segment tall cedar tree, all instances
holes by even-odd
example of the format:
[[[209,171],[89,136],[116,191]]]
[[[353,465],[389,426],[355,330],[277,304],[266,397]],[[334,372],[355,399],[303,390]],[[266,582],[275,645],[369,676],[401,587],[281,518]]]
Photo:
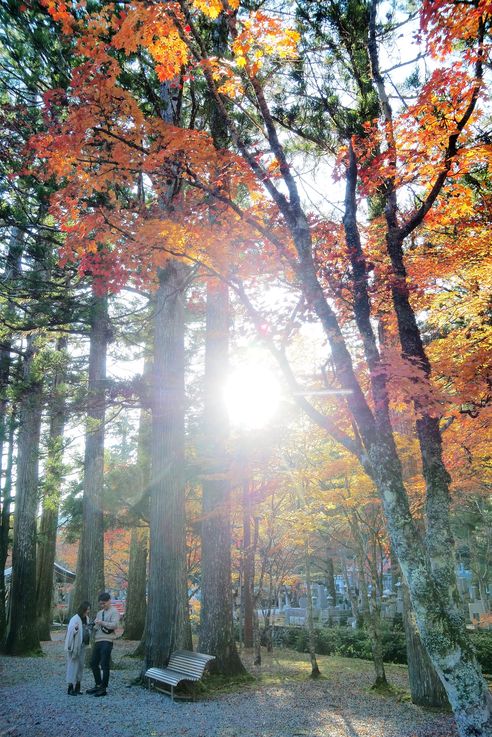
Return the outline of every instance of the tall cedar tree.
[[[3,571],[8,550],[11,521],[11,473],[13,462],[13,420],[17,411],[14,402],[8,403],[8,391],[21,402],[19,420],[23,417],[24,391],[33,391],[35,413],[30,420],[37,421],[41,375],[44,368],[49,376],[53,371],[46,363],[48,354],[55,355],[42,347],[51,341],[48,330],[66,330],[74,307],[70,283],[71,269],[62,273],[54,266],[53,251],[57,243],[57,232],[46,220],[48,199],[54,183],[42,184],[25,172],[16,180],[12,175],[19,172],[30,134],[44,126],[41,112],[42,96],[51,86],[62,87],[68,83],[68,42],[57,32],[46,13],[39,8],[24,13],[17,3],[8,1],[0,8],[0,40],[2,60],[0,78],[2,145],[2,160],[0,168],[0,186],[4,195],[0,214],[4,247],[6,251],[4,277],[2,281],[2,334],[1,349],[0,457],[3,461],[4,430],[10,425],[10,440],[3,493],[0,536],[0,640],[5,634],[5,595]],[[53,565],[47,561],[54,558],[54,536],[56,532],[56,511],[54,503],[48,533],[44,526],[40,539],[43,560],[38,568],[36,596],[26,595],[34,606],[38,595],[43,601],[44,634],[49,637],[48,630],[51,619],[51,601],[53,586]],[[28,452],[30,471],[24,468],[16,480],[25,477],[32,489],[21,491],[22,505],[15,504],[16,526],[20,534],[19,545],[33,521],[28,516],[34,513],[36,519],[39,494],[35,456],[42,452],[31,447]],[[34,631],[32,614],[14,607],[10,613],[9,652],[28,652],[39,645],[33,642],[34,632],[26,639],[23,633],[29,625]],[[22,337],[38,335],[34,345],[30,339],[23,370],[28,382],[16,388],[12,356],[22,351]],[[29,554],[17,574],[26,575],[29,583],[24,590],[31,591],[32,567],[36,568],[36,555]],[[61,468],[58,462],[53,463],[54,455],[60,456],[61,442],[54,441],[49,452],[48,466]],[[60,477],[51,473],[50,484],[53,502],[59,493]],[[21,461],[24,431],[20,428],[17,464]],[[23,502],[24,492],[34,495],[28,504]],[[21,620],[29,615],[30,625]],[[26,511],[28,517],[16,519]],[[13,578],[20,587],[15,571]],[[24,260],[24,273],[19,267]],[[29,440],[36,440],[36,431]],[[20,616],[18,623],[12,620]]]
[[[9,549],[12,500],[10,492],[11,485],[8,481],[7,468],[3,469],[4,447],[9,434],[13,437],[12,411],[10,422],[8,412],[8,389],[11,378],[12,346],[12,336],[8,335],[3,339],[0,354],[0,469],[5,475],[5,482],[2,487],[1,498],[0,541],[0,643],[6,634],[7,621],[6,604],[6,592],[4,572]],[[18,229],[14,229],[9,244],[4,272],[4,282],[6,286],[17,280],[21,272],[21,258],[23,246],[23,240]],[[13,318],[14,312],[14,305],[11,298],[7,297],[7,301],[5,317],[6,321]]]
[[[126,605],[124,637],[133,640],[140,640],[145,633],[145,626],[147,605],[146,598],[148,549],[149,545],[148,511],[149,493],[151,419],[147,409],[142,409],[140,413],[138,439],[137,462],[139,469],[138,507],[141,511],[139,515],[140,519],[132,525],[130,546],[127,595]],[[148,376],[149,371],[147,364],[144,370],[144,376]]]
[[[36,345],[36,334],[28,336],[23,365],[23,377],[24,387],[19,402],[19,430],[17,442],[17,472],[15,502],[14,536],[12,554],[12,574],[10,592],[10,608],[7,632],[4,647],[5,654],[16,655],[35,654],[41,651],[38,632],[33,615],[33,605],[36,600],[36,557],[39,448],[43,399],[43,390],[42,377],[35,362],[40,352]]]
[[[205,371],[204,435],[206,446],[205,450],[211,478],[205,478],[202,483],[203,495],[203,514],[201,536],[201,608],[199,650],[216,656],[211,666],[213,671],[226,676],[245,672],[238,654],[235,641],[232,605],[231,554],[230,482],[225,472],[227,461],[228,418],[222,391],[228,368],[230,319],[228,286],[218,278],[209,277],[207,284]],[[220,56],[227,51],[228,26],[222,15],[211,26],[213,53]],[[219,149],[227,146],[227,131],[213,104],[210,127],[215,146]],[[213,217],[210,224],[213,229]]]
[[[85,440],[81,534],[78,551],[76,580],[74,594],[74,608],[83,600],[89,600],[94,611],[96,611],[98,596],[104,589],[104,528],[103,505],[105,418],[106,410],[106,363],[109,332],[107,297],[94,295],[90,308],[90,339],[86,429]]]
[[[42,490],[42,512],[39,527],[37,559],[36,613],[38,624],[38,632],[41,640],[51,640],[50,634],[53,618],[53,572],[55,560],[59,510],[61,494],[61,484],[63,476],[63,435],[66,412],[65,392],[66,386],[67,356],[66,352],[67,340],[63,337],[57,341],[56,352],[49,391],[49,433],[45,475]]]
[[[164,667],[175,649],[191,649],[188,624],[188,602],[186,582],[184,469],[184,295],[186,267],[178,261],[172,259],[159,273],[159,286],[155,297],[154,342],[152,373],[152,420],[150,506],[150,548],[148,600],[145,642],[145,667]]]

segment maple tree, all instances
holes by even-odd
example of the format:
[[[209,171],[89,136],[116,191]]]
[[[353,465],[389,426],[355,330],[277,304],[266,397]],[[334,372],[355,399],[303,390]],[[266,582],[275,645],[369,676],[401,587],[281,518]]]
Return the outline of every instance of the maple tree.
[[[387,556],[387,543],[379,500],[374,495],[374,489],[368,489],[366,484],[356,477],[355,479],[345,474],[342,481],[342,491],[338,490],[336,511],[343,519],[357,563],[359,584],[361,592],[360,604],[357,608],[357,613],[367,625],[370,637],[376,678],[373,687],[377,689],[388,687],[383,659],[382,642],[382,625],[381,604],[383,596],[382,575],[382,566],[385,552]]]
[[[298,427],[292,431],[290,441],[285,450],[284,481],[294,498],[287,517],[301,536],[301,543],[311,549],[305,565],[309,570],[309,561],[321,538],[331,538],[338,541],[339,546],[349,551],[357,562],[359,596],[354,596],[346,574],[347,593],[351,601],[353,617],[359,622],[363,620],[368,630],[371,642],[375,672],[374,688],[383,689],[388,686],[383,661],[381,629],[381,603],[383,592],[380,570],[384,556],[389,557],[380,503],[373,485],[366,475],[355,469],[351,457],[345,453],[341,453],[319,428],[303,428],[300,422]]]
[[[232,510],[233,545],[232,549],[233,585],[237,591],[241,629],[240,639],[245,647],[254,649],[254,665],[262,665],[261,644],[265,644],[269,653],[273,648],[273,629],[275,618],[274,609],[279,598],[282,587],[295,578],[301,580],[291,572],[300,566],[303,553],[299,551],[299,535],[293,533],[292,520],[286,517],[289,508],[289,497],[284,481],[280,458],[286,431],[278,427],[250,433],[238,432],[233,433],[230,440],[231,459],[229,477],[233,492],[229,504]],[[290,418],[283,418],[287,424],[290,432]]]
[[[242,531],[240,542],[242,554],[241,565],[243,580],[242,594],[244,602],[244,647],[253,647],[255,656],[254,663],[260,666],[262,661],[261,644],[265,643],[268,653],[273,650],[273,627],[275,618],[273,612],[283,587],[295,578],[299,581],[291,572],[301,566],[304,559],[304,537],[297,530],[300,520],[296,519],[296,535],[293,534],[290,499],[290,494],[278,473],[262,464],[244,485],[241,503]],[[246,640],[248,624],[251,629],[250,642]],[[260,627],[258,611],[262,612],[263,628]],[[252,622],[246,621],[249,615]],[[314,676],[320,675],[318,670]]]
[[[130,533],[127,529],[117,528],[106,532],[104,536],[105,583],[107,587],[117,592],[127,589],[128,563],[130,544]]]
[[[377,2],[355,4],[365,36],[365,56],[349,60],[353,80],[371,79],[358,90],[364,99],[377,99],[375,118],[368,115],[375,107],[368,104],[336,128],[338,169],[346,185],[343,222],[339,223],[307,213],[269,98],[278,63],[295,63],[298,34],[269,12],[243,12],[236,2],[133,3],[124,13],[110,3],[90,12],[51,0],[44,4],[66,33],[74,36],[82,61],[74,70],[69,93],[56,90],[46,95],[47,132],[32,139],[36,157],[47,161],[46,175],[60,177],[65,184],[54,197],[52,209],[66,234],[63,259],[76,261],[103,288],[117,289],[128,278],[141,283],[155,280],[156,270],[178,256],[220,270],[224,264],[253,321],[265,326],[241,282],[251,269],[260,244],[263,273],[277,273],[281,263],[289,282],[303,294],[304,308],[319,319],[331,350],[331,385],[347,392],[334,421],[322,406],[297,397],[304,410],[360,462],[381,496],[392,542],[408,585],[422,639],[444,684],[462,736],[485,734],[490,726],[490,696],[463,630],[450,547],[452,538],[449,522],[449,474],[444,464],[440,423],[446,408],[456,416],[456,397],[443,391],[433,367],[416,312],[447,290],[437,269],[420,272],[418,256],[428,253],[427,229],[438,246],[449,250],[448,230],[473,215],[468,231],[474,233],[477,199],[487,200],[483,186],[477,196],[466,181],[490,155],[490,147],[476,133],[482,113],[483,70],[488,54],[489,3],[423,2],[420,30],[437,67],[419,88],[416,102],[394,115],[380,70]],[[147,113],[122,82],[125,63],[118,53],[136,57],[141,49],[152,58],[156,75],[164,84],[192,85],[199,75],[228,129],[231,149],[218,152],[205,132],[181,129]],[[408,415],[420,447],[425,504],[426,535],[420,535],[411,511],[392,423],[402,414]],[[202,12],[212,18],[225,12],[230,34],[230,57],[221,61],[206,54],[197,20]],[[461,382],[474,411],[490,404],[484,389],[488,368],[479,357],[479,371],[470,370],[476,385],[471,397],[465,371],[451,383],[455,391]],[[256,134],[246,133],[223,100],[226,96],[253,120]],[[274,335],[265,335],[295,391],[299,387]],[[165,211],[159,204],[170,182],[179,179],[184,184]],[[366,223],[358,211],[361,198],[374,206],[373,218]],[[484,296],[479,287],[477,323],[469,329],[482,331]],[[479,237],[475,266],[481,271],[487,258]],[[472,294],[476,276],[472,268],[460,273]],[[134,194],[148,182],[146,202]],[[350,16],[340,4],[339,23]],[[457,267],[449,261],[449,275]]]

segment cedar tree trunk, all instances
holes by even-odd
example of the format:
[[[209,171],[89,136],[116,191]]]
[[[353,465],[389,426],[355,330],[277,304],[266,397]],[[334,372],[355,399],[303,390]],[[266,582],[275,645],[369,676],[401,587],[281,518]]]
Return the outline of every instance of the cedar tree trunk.
[[[159,275],[159,286],[155,298],[153,378],[152,383],[152,425],[150,503],[150,547],[148,601],[145,646],[145,667],[165,667],[172,652],[177,649],[191,649],[189,637],[186,575],[184,465],[184,312],[183,295],[186,270],[182,264],[171,259]]]
[[[43,499],[37,553],[37,581],[36,610],[39,636],[41,640],[51,640],[50,632],[52,623],[53,589],[53,569],[55,560],[59,505],[63,472],[62,464],[63,458],[63,432],[65,420],[65,405],[64,384],[66,371],[65,352],[67,339],[63,338],[58,341],[57,347],[59,362],[54,372],[50,403],[50,427],[45,479],[43,487]]]
[[[4,650],[8,655],[24,655],[41,652],[40,643],[32,608],[36,599],[36,523],[38,494],[38,467],[41,418],[43,399],[41,378],[36,371],[35,360],[37,352],[34,335],[29,335],[24,362],[24,374],[25,390],[19,404],[19,422],[13,551],[12,556],[12,572],[9,621]]]
[[[4,571],[8,554],[11,513],[11,508],[13,500],[12,493],[12,475],[13,463],[14,441],[16,422],[16,409],[14,405],[9,421],[8,448],[6,469],[5,470],[5,479],[2,494],[1,520],[0,533],[0,644],[6,635],[7,625],[6,596],[6,589]]]
[[[84,489],[82,509],[82,530],[78,553],[77,570],[73,603],[74,610],[84,599],[91,602],[93,612],[97,611],[98,594],[104,589],[104,529],[103,506],[105,411],[106,358],[109,333],[108,327],[107,298],[93,295],[90,316],[90,341],[87,422],[85,442],[84,471]]]
[[[5,473],[5,480],[3,492],[0,491],[0,505],[1,509],[0,522],[0,643],[6,634],[7,621],[6,612],[4,570],[8,553],[10,525],[11,495],[10,496],[11,484],[7,485],[7,473]],[[11,352],[12,340],[7,333],[0,348],[0,483],[4,473],[2,466],[4,454],[3,447],[8,432],[12,443],[13,423],[12,417],[9,422],[7,414],[8,408],[8,391],[11,369]],[[21,275],[21,259],[24,245],[21,232],[17,228],[13,228],[6,260],[6,265],[2,278],[4,289],[8,290],[9,283],[13,282]],[[7,319],[15,319],[15,306],[9,297],[3,313]]]
[[[227,286],[218,280],[209,280],[207,295],[205,368],[205,436],[207,444],[205,454],[208,461],[208,478],[203,479],[203,508],[201,547],[202,552],[201,569],[201,615],[199,647],[200,651],[214,655],[216,659],[211,665],[214,672],[226,675],[245,673],[237,651],[234,635],[232,609],[230,504],[230,488],[227,470],[226,445],[228,425],[222,392],[227,371],[229,326],[228,293]]]
[[[131,534],[127,598],[126,603],[124,637],[130,640],[140,640],[144,632],[147,603],[146,598],[147,566],[148,544],[148,528],[143,526],[132,527]]]
[[[150,414],[143,408],[140,415],[138,442],[138,466],[140,471],[139,480],[139,497],[135,506],[139,513],[131,532],[127,598],[126,605],[124,638],[134,640],[140,640],[145,632],[145,627],[147,604],[146,596],[147,584],[147,571],[148,549],[149,545],[148,510],[150,471],[150,453],[151,421]],[[150,367],[146,364],[144,368],[144,377],[149,377]]]
[[[242,594],[243,610],[243,643],[245,648],[252,648],[254,643],[253,632],[254,606],[254,549],[251,538],[251,505],[250,482],[244,479],[243,484],[243,586]]]

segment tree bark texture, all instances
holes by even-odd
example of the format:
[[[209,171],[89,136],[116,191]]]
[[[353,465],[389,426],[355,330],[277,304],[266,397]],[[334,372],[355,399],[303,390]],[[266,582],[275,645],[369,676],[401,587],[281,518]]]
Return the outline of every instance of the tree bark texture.
[[[146,613],[146,593],[147,571],[148,543],[149,532],[147,526],[137,526],[132,528],[131,533],[127,595],[125,617],[124,638],[131,640],[140,640],[144,632]]]
[[[88,390],[84,464],[84,488],[82,510],[82,530],[78,553],[77,572],[73,604],[76,609],[82,600],[90,600],[93,611],[97,611],[98,596],[104,589],[104,523],[103,506],[105,411],[106,401],[106,358],[109,333],[108,327],[107,298],[93,295],[90,316],[90,341]]]
[[[317,661],[315,651],[315,639],[314,622],[312,596],[311,577],[311,564],[309,550],[309,544],[306,540],[305,547],[305,560],[306,582],[307,612],[307,616],[306,620],[308,635],[308,644],[311,666],[311,678],[318,678],[321,674]]]
[[[9,419],[8,446],[7,460],[3,490],[1,514],[0,541],[0,644],[6,635],[7,625],[6,594],[6,589],[4,573],[10,541],[11,510],[13,501],[12,494],[12,477],[14,445],[14,439],[16,423],[16,411],[14,406]]]
[[[147,624],[146,626],[147,618],[147,613],[148,609],[146,607],[146,615],[144,629],[142,636],[136,648],[132,653],[132,657],[140,658],[145,664],[145,655],[146,649],[145,640],[147,629]],[[141,676],[141,682],[144,683],[143,675],[146,670],[142,669]]]
[[[253,664],[256,666],[260,666],[262,661],[261,646],[261,634],[260,630],[259,619],[257,609],[255,609],[253,613],[253,631],[254,653],[254,659]]]
[[[159,275],[159,287],[155,298],[153,374],[152,383],[152,426],[150,504],[150,546],[148,603],[145,646],[145,667],[165,667],[172,652],[177,649],[190,649],[188,618],[187,578],[185,545],[184,442],[184,309],[183,298],[185,266],[171,259]]]
[[[36,523],[38,496],[38,470],[41,417],[43,401],[43,388],[41,378],[36,370],[35,362],[37,350],[34,335],[28,336],[23,371],[25,388],[19,404],[19,422],[13,551],[12,552],[12,571],[9,621],[4,650],[8,655],[23,655],[40,651],[40,643],[37,628],[33,624],[33,606],[36,596]]]
[[[407,658],[410,688],[413,703],[422,706],[444,709],[449,707],[449,702],[444,688],[427,653],[422,644],[413,613],[407,586],[403,583],[403,617],[407,650]]]
[[[199,650],[214,655],[216,659],[211,665],[211,670],[224,675],[230,675],[245,672],[237,651],[234,635],[232,609],[230,502],[230,488],[227,469],[226,442],[228,434],[228,421],[222,393],[228,365],[229,317],[227,286],[219,280],[209,280],[207,294],[205,372],[205,411],[204,424],[206,444],[204,451],[207,463],[206,476],[203,481],[201,556],[201,612]]]
[[[6,612],[4,570],[8,553],[9,543],[11,499],[11,484],[7,484],[7,472],[3,468],[3,460],[4,456],[3,447],[8,435],[13,440],[11,432],[13,428],[12,419],[8,419],[8,397],[7,392],[10,379],[12,358],[11,354],[12,338],[7,333],[0,348],[0,488],[2,478],[6,477],[2,493],[0,492],[0,602],[0,643],[6,634],[7,621]],[[5,289],[21,275],[21,259],[24,247],[22,235],[18,228],[13,228],[6,260],[6,264],[2,279]],[[14,318],[15,306],[9,297],[3,313],[7,319]]]
[[[253,629],[254,597],[254,549],[251,537],[251,503],[250,484],[249,480],[243,480],[243,487],[243,583],[242,596],[243,608],[243,643],[245,648],[252,648],[254,644]]]
[[[126,639],[139,640],[144,636],[147,605],[146,595],[147,587],[147,567],[149,542],[148,513],[148,491],[150,479],[150,457],[151,419],[150,414],[143,408],[140,415],[138,442],[138,464],[140,472],[139,481],[139,500],[137,504],[139,512],[139,517],[145,517],[136,521],[131,534],[127,597],[126,606],[124,635]],[[144,370],[144,377],[150,376],[150,366],[146,363]]]
[[[63,473],[62,463],[63,459],[63,434],[65,419],[65,399],[64,386],[66,370],[65,352],[67,339],[63,338],[58,341],[57,348],[59,361],[54,373],[49,404],[50,420],[48,451],[43,489],[42,512],[39,529],[37,556],[37,577],[36,610],[39,636],[41,640],[50,640],[53,611],[53,567],[55,561],[59,506]]]

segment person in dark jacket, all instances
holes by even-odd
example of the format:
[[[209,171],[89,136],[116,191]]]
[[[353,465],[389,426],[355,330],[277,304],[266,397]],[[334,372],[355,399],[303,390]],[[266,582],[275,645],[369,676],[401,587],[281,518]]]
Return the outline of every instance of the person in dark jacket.
[[[111,598],[109,593],[105,592],[99,595],[99,604],[100,608],[96,616],[94,623],[95,639],[91,661],[91,666],[95,682],[95,686],[86,692],[97,697],[106,696],[109,682],[111,655],[120,617],[118,612],[111,604]]]

